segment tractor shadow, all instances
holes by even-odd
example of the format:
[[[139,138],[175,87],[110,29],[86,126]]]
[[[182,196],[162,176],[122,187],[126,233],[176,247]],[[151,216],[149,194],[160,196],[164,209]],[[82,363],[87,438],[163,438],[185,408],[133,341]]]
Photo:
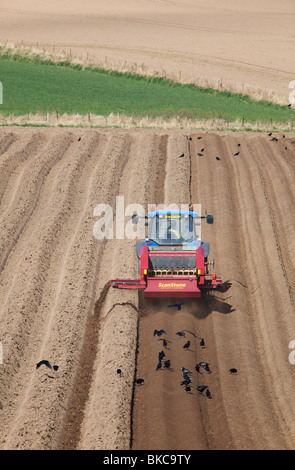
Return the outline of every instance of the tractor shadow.
[[[213,312],[217,312],[226,315],[227,315],[236,311],[232,304],[227,301],[231,296],[225,298],[219,295],[226,294],[233,284],[229,281],[225,281],[219,289],[213,293],[214,292],[209,292],[206,296],[206,294],[199,299],[197,303],[190,304],[191,310],[194,315],[195,316],[200,319],[205,318]]]

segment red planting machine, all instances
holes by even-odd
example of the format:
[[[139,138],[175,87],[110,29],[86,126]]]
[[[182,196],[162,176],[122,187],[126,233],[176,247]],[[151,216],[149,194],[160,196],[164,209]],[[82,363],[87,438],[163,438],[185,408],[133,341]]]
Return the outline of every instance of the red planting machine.
[[[209,225],[213,223],[213,215],[199,216],[190,206],[187,210],[158,210],[152,211],[143,218],[148,219],[148,237],[143,241],[136,241],[136,249],[139,262],[139,278],[111,279],[111,287],[121,289],[142,289],[145,297],[166,297],[189,298],[200,298],[204,292],[212,291],[222,285],[222,280],[210,271],[210,266],[215,262],[209,263],[208,258],[210,246],[209,242],[204,242],[197,234],[201,219],[205,219]],[[134,224],[139,223],[139,216],[135,213],[131,218]]]

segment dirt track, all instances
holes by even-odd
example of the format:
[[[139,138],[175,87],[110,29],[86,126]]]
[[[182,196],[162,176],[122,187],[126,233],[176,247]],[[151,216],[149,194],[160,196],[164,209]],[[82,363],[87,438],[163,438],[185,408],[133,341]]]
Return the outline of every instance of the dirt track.
[[[295,154],[294,135],[272,142],[266,134],[187,133],[180,131],[24,129],[6,128],[0,132],[0,257],[0,338],[3,348],[3,363],[0,367],[0,443],[2,449],[164,449],[291,449],[295,447],[294,365],[289,363],[289,342],[295,338],[295,260],[294,222],[295,192],[294,186]],[[132,240],[97,240],[93,235],[95,205],[108,203],[115,209],[116,195],[125,195],[125,205],[132,203],[199,203],[215,216],[214,226],[202,226],[202,237],[211,242],[211,258],[215,258],[215,269],[225,282],[225,290],[198,302],[187,302],[179,313],[168,307],[170,301],[146,302],[134,292],[108,290],[108,281],[116,276],[137,276],[137,260]],[[171,359],[171,370],[154,371],[162,343],[152,335],[155,328],[164,328],[167,332],[166,357]],[[182,365],[192,371],[192,393],[186,393],[180,383]],[[196,361],[208,361],[213,373],[198,375],[194,368]],[[195,387],[201,381],[207,384],[212,394],[211,400],[198,393]],[[183,340],[174,333],[181,329],[191,341],[190,351],[182,350]],[[57,371],[42,366],[36,370],[36,363],[44,358],[59,366]],[[145,385],[133,387],[134,376],[145,378]],[[238,375],[228,374],[231,367],[238,368]],[[205,338],[205,350],[199,346],[200,337]],[[195,156],[204,146],[204,157]],[[122,378],[115,371],[122,368]],[[232,155],[239,149],[238,158]],[[185,158],[177,158],[184,151]]]

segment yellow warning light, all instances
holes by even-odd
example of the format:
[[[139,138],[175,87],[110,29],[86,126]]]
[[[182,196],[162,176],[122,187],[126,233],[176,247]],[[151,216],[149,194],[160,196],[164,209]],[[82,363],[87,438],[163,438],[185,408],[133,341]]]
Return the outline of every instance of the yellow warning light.
[[[147,269],[144,269],[144,273],[146,276],[147,273]]]
[[[201,275],[201,269],[198,269],[197,272],[198,275]]]

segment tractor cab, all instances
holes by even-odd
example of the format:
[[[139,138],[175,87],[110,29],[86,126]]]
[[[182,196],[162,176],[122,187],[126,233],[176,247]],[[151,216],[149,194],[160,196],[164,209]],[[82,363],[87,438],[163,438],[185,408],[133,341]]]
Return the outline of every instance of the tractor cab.
[[[192,242],[197,237],[195,229],[194,219],[191,214],[184,214],[177,212],[172,212],[158,211],[154,214],[150,214],[149,234],[148,238],[156,244],[161,246],[166,245],[186,245]]]
[[[154,244],[159,246],[172,245],[182,246],[183,245],[187,246],[191,245],[195,247],[194,242],[196,241],[200,242],[200,227],[199,216],[194,212],[189,210],[175,211],[157,210],[148,214],[149,224],[148,222],[149,227],[148,240]],[[207,223],[213,223],[213,216],[207,216]]]

